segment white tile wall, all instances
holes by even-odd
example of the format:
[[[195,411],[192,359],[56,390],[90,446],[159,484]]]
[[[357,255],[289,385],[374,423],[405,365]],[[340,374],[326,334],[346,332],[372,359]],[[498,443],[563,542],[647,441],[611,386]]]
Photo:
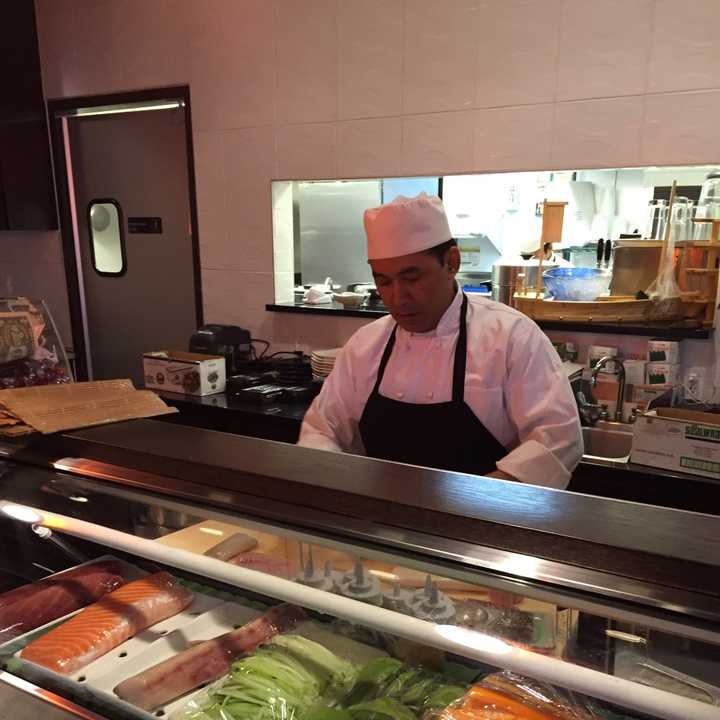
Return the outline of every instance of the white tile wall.
[[[555,97],[559,48],[560,16],[562,0],[502,0],[483,0],[479,6],[477,45],[478,51],[476,106],[480,108],[513,105],[553,102]]]
[[[666,94],[648,96],[646,100],[645,124],[643,129],[641,161],[648,164],[665,163],[713,163],[720,162],[720,133],[718,129],[718,118],[720,118],[720,90]]]
[[[340,119],[392,116],[400,115],[402,110],[403,18],[403,0],[340,0],[338,25],[339,55],[338,65],[339,81],[338,113]]]
[[[653,0],[604,0],[600,3],[593,0],[564,0],[561,23],[560,54],[557,99],[562,100],[642,94],[645,90],[646,76],[652,22]]]
[[[313,349],[325,349],[339,347],[345,344],[352,334],[367,322],[356,318],[328,317],[308,315],[277,313],[268,313],[274,315],[272,328],[273,336],[273,345],[283,349],[301,349],[307,352]]]
[[[289,125],[278,128],[276,134],[277,178],[298,179],[332,178],[337,176],[337,123],[323,123],[321,124]]]
[[[274,298],[275,302],[280,303],[292,302],[294,299],[294,271],[275,271],[274,278]]]
[[[402,166],[401,158],[402,122],[400,118],[381,118],[377,119],[347,121],[338,123],[338,161],[337,174],[342,178],[394,176],[400,173]]]
[[[402,171],[411,175],[420,175],[435,172],[434,168],[443,167],[450,173],[459,173],[469,170],[473,164],[473,126],[474,114],[472,110],[456,112],[406,116],[403,121]]]
[[[222,267],[226,251],[229,227],[226,222],[226,185],[223,140],[223,135],[216,133],[201,132],[195,133],[193,138],[196,178],[196,197],[198,209],[198,227],[202,267]]]
[[[639,164],[643,100],[640,96],[602,100],[582,101],[557,104],[552,149],[552,163],[555,167],[571,169],[577,166],[577,158],[582,157],[582,167],[614,167]]]
[[[272,253],[269,177],[299,178],[436,173],[674,163],[720,162],[716,124],[720,86],[720,33],[716,32],[717,0],[519,0],[160,0],[36,0],[44,80],[48,97],[82,95],[178,83],[191,84],[203,267],[214,279],[205,285],[209,319],[252,323],[271,334],[286,325],[308,333],[325,323],[279,316],[268,319],[262,307],[273,296],[272,267],[288,273],[288,255]],[[337,338],[355,321],[339,321]]]
[[[685,0],[681,8],[671,0],[657,0],[654,15],[648,87],[649,92],[661,92],[681,90],[716,88],[720,85],[718,77],[720,65],[720,34],[718,30],[718,12],[720,8],[715,0]]]
[[[272,187],[273,203],[273,264],[276,277],[281,273],[294,273],[293,207],[292,202],[292,182],[275,182]],[[275,289],[275,302],[283,302],[292,298],[287,292],[287,287],[282,287],[276,280]]]
[[[277,120],[281,123],[309,122],[333,120],[337,119],[337,102],[338,98],[337,77],[338,55],[337,18],[337,0],[304,0],[300,1],[274,0],[276,31]],[[252,72],[251,66],[245,69]]]
[[[272,4],[266,0],[214,0],[210,3],[187,3],[182,5],[183,11],[179,11],[175,2],[174,22],[182,22],[181,34],[186,38],[187,49],[175,47],[173,56],[180,58],[180,67],[172,69],[171,76],[175,77],[186,67],[185,75],[189,76],[194,127],[200,129],[240,128],[272,123],[274,119],[275,81],[274,17]],[[167,32],[160,28],[153,28],[159,38],[167,38]],[[154,2],[145,4],[152,14],[156,14]],[[137,54],[130,52],[130,57],[137,58]]]
[[[203,269],[202,273],[204,317],[206,323],[225,323],[238,325],[250,329],[253,336],[266,338],[263,334],[271,323],[265,310],[265,304],[274,302],[273,272],[249,273],[235,270]]]
[[[551,157],[554,108],[551,104],[477,110],[475,115],[474,167],[486,170],[523,170],[548,168],[551,164]]]
[[[226,186],[226,222],[228,229],[229,263],[224,266],[255,272],[266,272],[272,265],[272,243],[267,240],[271,237],[272,211],[271,180],[274,173],[274,134],[271,126],[228,131],[224,136],[224,151]]]
[[[411,114],[458,110],[472,107],[475,99],[475,78],[477,58],[477,8],[475,0],[412,0],[406,3],[404,57],[403,113]]]

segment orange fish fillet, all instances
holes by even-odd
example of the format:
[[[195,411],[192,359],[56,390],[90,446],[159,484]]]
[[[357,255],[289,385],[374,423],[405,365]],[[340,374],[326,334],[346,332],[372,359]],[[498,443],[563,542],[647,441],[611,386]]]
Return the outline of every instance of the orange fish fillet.
[[[180,585],[170,573],[159,572],[127,584],[105,596],[70,619],[29,644],[20,654],[24,659],[48,668],[58,673],[68,675],[92,662],[144,629],[178,613],[188,606],[192,600],[192,593]]]

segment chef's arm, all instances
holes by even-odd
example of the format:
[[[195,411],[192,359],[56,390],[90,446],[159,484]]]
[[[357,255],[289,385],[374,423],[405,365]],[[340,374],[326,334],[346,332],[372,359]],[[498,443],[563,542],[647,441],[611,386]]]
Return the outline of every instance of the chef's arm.
[[[302,423],[298,445],[319,449],[342,452],[349,452],[357,450],[359,416],[357,412],[357,392],[346,348],[337,358],[332,372],[323,384],[321,392],[315,399],[305,415]]]
[[[510,417],[517,429],[520,444],[497,463],[497,469],[523,482],[562,489],[566,488],[573,471],[582,456],[583,448],[581,429],[575,401],[561,362],[547,337],[537,327],[528,325],[514,337],[508,350],[508,376],[505,388],[505,402]]]

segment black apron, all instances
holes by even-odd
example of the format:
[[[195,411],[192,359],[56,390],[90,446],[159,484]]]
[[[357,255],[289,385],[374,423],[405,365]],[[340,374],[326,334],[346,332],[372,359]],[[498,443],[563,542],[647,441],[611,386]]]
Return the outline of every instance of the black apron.
[[[405,403],[380,395],[379,389],[395,343],[397,324],[387,343],[379,365],[376,383],[363,411],[359,425],[360,432],[367,456],[376,458],[470,474],[483,475],[496,470],[496,462],[507,455],[507,450],[484,425],[464,401],[467,340],[467,296],[463,295],[458,339],[454,359],[452,401],[429,404]]]

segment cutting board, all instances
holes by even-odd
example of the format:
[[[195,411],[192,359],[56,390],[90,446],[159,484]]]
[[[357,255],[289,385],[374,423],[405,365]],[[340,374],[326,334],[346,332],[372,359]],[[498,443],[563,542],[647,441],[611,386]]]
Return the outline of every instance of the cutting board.
[[[276,535],[259,531],[254,528],[250,529],[237,525],[214,520],[205,520],[199,523],[158,538],[156,542],[175,548],[202,554],[235,533],[243,533],[255,538],[258,542],[258,546],[252,551],[269,555],[287,560],[288,549],[286,539]]]

